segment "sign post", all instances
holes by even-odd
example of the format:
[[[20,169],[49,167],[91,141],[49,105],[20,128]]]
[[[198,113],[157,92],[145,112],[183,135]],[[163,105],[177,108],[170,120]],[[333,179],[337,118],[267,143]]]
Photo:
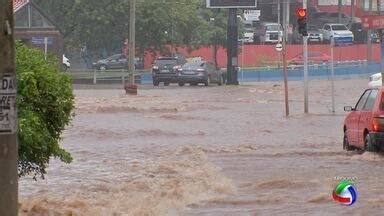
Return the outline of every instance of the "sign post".
[[[45,60],[47,60],[47,56],[48,46],[48,38],[46,37],[44,37],[44,46]]]
[[[18,212],[18,152],[16,128],[17,123],[16,112],[16,87],[15,74],[13,30],[13,1],[9,0],[0,0],[0,54],[1,58],[0,59],[0,193],[0,215],[12,216],[16,216]]]
[[[306,30],[306,24],[302,27],[304,27],[303,31],[303,49],[304,67],[304,72],[303,70],[304,78],[304,113],[308,113],[309,111],[308,92],[309,92],[308,85],[308,36]],[[303,8],[306,12],[307,6],[307,0],[303,0]],[[306,18],[306,13],[305,16]]]
[[[334,83],[334,50],[335,42],[334,37],[331,37],[331,86],[332,102],[332,113],[335,113],[335,100]]]

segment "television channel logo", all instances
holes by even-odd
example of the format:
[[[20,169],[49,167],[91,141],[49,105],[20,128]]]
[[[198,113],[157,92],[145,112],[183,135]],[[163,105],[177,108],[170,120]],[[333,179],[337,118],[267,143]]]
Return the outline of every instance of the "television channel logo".
[[[343,205],[351,206],[352,205],[356,202],[357,198],[357,191],[355,185],[348,181],[340,181],[333,191],[333,193],[332,193],[334,201],[335,201]]]

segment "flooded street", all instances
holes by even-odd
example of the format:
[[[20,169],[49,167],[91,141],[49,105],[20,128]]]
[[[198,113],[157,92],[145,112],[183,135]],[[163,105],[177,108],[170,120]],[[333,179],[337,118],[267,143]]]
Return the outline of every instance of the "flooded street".
[[[76,116],[64,134],[63,145],[74,157],[72,164],[64,164],[56,160],[52,160],[45,180],[36,181],[26,178],[20,179],[20,215],[344,215],[381,215],[384,210],[384,156],[372,153],[346,152],[342,150],[342,126],[345,115],[343,105],[354,105],[367,84],[367,78],[335,81],[336,114],[331,114],[330,81],[310,81],[310,99],[309,110],[311,114],[303,115],[303,90],[301,82],[290,82],[290,118],[285,118],[283,86],[279,82],[257,83],[234,87],[174,86],[153,88],[145,86],[139,92],[139,96],[126,96],[124,91],[119,89],[92,89],[76,88]],[[333,202],[331,193],[339,177],[354,177],[358,193],[358,202],[350,208]]]

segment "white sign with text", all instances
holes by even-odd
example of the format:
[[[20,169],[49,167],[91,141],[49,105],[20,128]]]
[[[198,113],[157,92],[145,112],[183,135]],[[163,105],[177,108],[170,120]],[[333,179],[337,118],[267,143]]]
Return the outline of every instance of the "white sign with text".
[[[0,134],[14,134],[16,131],[16,112],[15,108],[16,98],[16,89],[15,76],[13,75],[2,75],[0,81]]]

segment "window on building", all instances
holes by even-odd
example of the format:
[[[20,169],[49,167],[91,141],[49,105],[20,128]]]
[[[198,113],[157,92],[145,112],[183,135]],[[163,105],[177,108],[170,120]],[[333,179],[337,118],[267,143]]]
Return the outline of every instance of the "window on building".
[[[28,7],[23,7],[15,13],[15,27],[29,27],[28,9]]]
[[[365,11],[369,11],[369,6],[370,0],[361,0],[361,8]],[[372,0],[372,11],[377,11],[378,5],[376,0]],[[380,7],[380,11],[384,11],[384,0],[379,0]]]
[[[31,8],[31,27],[51,27],[53,26],[38,10],[32,7]]]

